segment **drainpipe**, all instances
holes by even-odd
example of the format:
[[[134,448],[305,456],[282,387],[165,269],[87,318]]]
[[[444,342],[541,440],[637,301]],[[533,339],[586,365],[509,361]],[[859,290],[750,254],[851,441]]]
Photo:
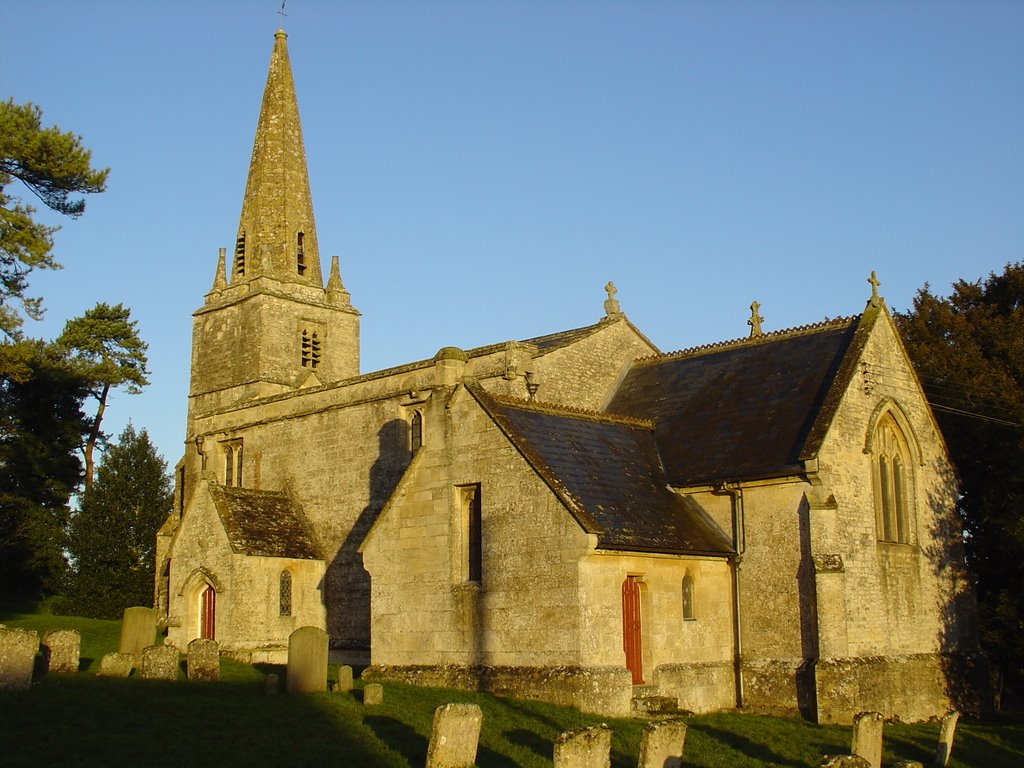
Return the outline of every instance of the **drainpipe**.
[[[738,708],[743,708],[745,699],[743,670],[740,573],[745,546],[745,520],[743,491],[738,483],[722,483],[715,486],[713,493],[720,495],[727,495],[731,497],[732,505],[732,524],[733,544],[737,554],[732,562],[734,617],[734,670],[736,685],[736,699]]]

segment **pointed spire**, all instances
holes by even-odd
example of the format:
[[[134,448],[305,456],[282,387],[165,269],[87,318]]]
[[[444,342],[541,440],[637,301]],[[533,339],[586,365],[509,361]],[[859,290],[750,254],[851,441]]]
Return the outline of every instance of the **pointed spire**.
[[[346,306],[350,305],[350,293],[345,289],[340,276],[339,258],[336,254],[332,256],[330,271],[326,289],[326,296],[328,303],[337,305]]]
[[[226,270],[226,248],[219,248],[218,263],[214,281],[210,293],[218,293],[222,291],[227,287]]]
[[[245,280],[262,276],[323,287],[306,161],[298,108],[284,30],[277,30],[256,133],[240,220],[232,280]]]

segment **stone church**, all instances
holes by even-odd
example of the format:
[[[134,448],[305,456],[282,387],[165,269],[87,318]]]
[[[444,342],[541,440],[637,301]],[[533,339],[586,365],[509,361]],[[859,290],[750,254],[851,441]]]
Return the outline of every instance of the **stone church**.
[[[445,346],[431,358],[368,374],[359,369],[359,317],[333,257],[324,281],[285,32],[276,33],[234,248],[220,250],[213,285],[194,314],[185,454],[176,467],[175,510],[158,534],[156,598],[170,642],[182,649],[196,637],[213,637],[235,658],[280,663],[291,632],[308,624],[327,630],[334,660],[365,666],[364,677],[473,688],[552,701],[619,716],[653,698],[696,712],[738,707],[835,721],[869,708],[910,721],[941,713],[965,695],[960,672],[975,650],[973,601],[962,558],[954,468],[873,276],[867,307],[858,315],[765,334],[754,305],[749,337],[666,354],[657,349],[621,310],[610,282],[599,321],[545,336],[464,350]]]

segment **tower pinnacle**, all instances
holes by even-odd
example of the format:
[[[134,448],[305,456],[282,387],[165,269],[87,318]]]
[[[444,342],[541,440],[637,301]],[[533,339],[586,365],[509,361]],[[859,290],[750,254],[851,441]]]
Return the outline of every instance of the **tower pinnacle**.
[[[280,28],[276,33],[252,154],[231,269],[231,282],[262,277],[323,287],[314,217],[309,186],[303,138],[287,46],[287,34]]]

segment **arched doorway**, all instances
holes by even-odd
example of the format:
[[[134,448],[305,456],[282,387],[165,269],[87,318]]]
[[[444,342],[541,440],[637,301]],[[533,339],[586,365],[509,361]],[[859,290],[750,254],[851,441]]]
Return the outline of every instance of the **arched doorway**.
[[[628,575],[622,586],[623,645],[626,658],[626,665],[632,675],[632,681],[634,685],[644,685],[643,666],[643,656],[640,577]]]
[[[215,639],[216,615],[216,591],[212,585],[207,584],[200,594],[200,604],[199,608],[200,616],[200,638],[207,639]]]

